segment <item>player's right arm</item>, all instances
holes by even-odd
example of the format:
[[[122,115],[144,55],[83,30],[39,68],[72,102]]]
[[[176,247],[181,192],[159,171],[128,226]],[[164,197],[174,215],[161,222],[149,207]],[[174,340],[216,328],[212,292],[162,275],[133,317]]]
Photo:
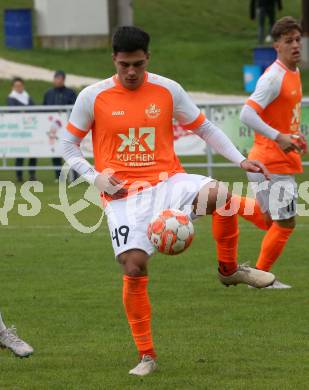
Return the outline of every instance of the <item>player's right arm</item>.
[[[91,128],[94,121],[93,108],[93,104],[88,93],[88,89],[84,89],[79,95],[74,106],[66,129],[63,130],[60,141],[64,160],[69,164],[69,166],[82,176],[91,184],[93,184],[102,192],[108,193],[110,195],[115,199],[120,198],[126,195],[127,190],[123,188],[123,182],[113,175],[113,171],[109,169],[99,172],[86,160],[80,148],[81,141],[87,134]]]
[[[287,153],[293,150],[301,151],[299,147],[295,142],[295,135],[289,134],[284,134],[270,126],[262,119],[260,115],[269,104],[278,97],[281,87],[281,78],[273,74],[270,70],[260,78],[253,94],[251,95],[242,109],[240,115],[240,120],[249,127],[253,129],[260,134],[276,142],[283,151]]]

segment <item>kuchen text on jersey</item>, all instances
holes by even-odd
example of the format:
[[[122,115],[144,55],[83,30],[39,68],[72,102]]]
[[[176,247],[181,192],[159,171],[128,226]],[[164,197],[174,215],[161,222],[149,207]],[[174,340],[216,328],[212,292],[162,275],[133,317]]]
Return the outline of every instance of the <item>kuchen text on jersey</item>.
[[[116,155],[116,160],[123,162],[127,166],[147,166],[155,164],[155,127],[142,127],[140,128],[128,128],[127,134],[123,133],[118,134],[122,142],[118,147]]]

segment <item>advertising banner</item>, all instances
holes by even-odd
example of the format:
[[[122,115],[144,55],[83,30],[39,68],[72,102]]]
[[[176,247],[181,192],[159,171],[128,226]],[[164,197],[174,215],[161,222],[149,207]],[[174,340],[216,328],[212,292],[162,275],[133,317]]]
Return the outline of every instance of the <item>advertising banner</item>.
[[[60,132],[67,122],[67,112],[37,112],[39,113],[30,112],[16,113],[10,112],[0,114],[0,156],[4,156],[8,158],[13,157],[56,157],[61,155],[61,151],[59,147],[59,136]]]
[[[67,123],[68,113],[64,112],[4,112],[0,114],[0,157],[12,158],[15,157],[56,157],[61,156],[61,151],[59,143],[59,137],[60,133]],[[218,106],[210,107],[208,118],[223,130],[241,152],[246,155],[252,145],[253,141],[254,132],[242,123],[239,118],[241,106],[230,105]],[[206,146],[203,140],[191,132],[185,131],[176,121],[173,126],[174,128],[174,143],[176,154],[181,156],[188,155],[206,155]],[[303,106],[302,111],[302,130],[309,143],[309,106]],[[92,149],[91,130],[81,143],[81,147],[83,154],[87,157],[92,157]]]

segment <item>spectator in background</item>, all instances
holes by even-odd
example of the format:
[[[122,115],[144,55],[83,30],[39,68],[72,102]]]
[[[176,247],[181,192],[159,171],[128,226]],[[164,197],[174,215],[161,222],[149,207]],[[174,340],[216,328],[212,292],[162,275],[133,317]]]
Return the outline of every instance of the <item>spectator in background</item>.
[[[25,106],[34,105],[33,101],[29,94],[25,91],[24,82],[22,78],[16,77],[12,80],[12,89],[11,93],[7,96],[7,106]],[[16,177],[18,182],[23,182],[23,170],[16,170]],[[23,166],[24,158],[16,158],[15,165],[19,167]],[[35,174],[35,170],[31,169],[29,171],[29,180],[36,180]],[[36,158],[29,158],[29,166],[36,166],[37,160]]]
[[[65,87],[65,76],[66,78],[65,71],[59,70],[55,72],[53,82],[53,88],[51,88],[45,93],[43,101],[43,105],[73,105],[75,102],[77,96],[75,90]],[[59,157],[53,157],[52,160],[54,166],[62,166],[62,159]],[[60,175],[60,169],[55,169],[56,180],[58,180]]]
[[[258,40],[259,44],[263,44],[264,42],[269,43],[272,41],[271,36],[271,31],[276,19],[276,7],[278,7],[278,10],[282,10],[282,0],[250,0],[250,16],[253,21],[257,15],[258,27]],[[268,33],[265,39],[265,19],[268,18],[269,24]]]

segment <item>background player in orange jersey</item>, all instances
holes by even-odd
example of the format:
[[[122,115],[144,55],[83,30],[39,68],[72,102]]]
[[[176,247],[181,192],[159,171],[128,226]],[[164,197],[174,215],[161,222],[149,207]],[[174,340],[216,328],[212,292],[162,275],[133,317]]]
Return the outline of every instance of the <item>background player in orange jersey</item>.
[[[287,16],[277,21],[272,30],[272,35],[277,53],[277,59],[265,72],[258,81],[256,88],[245,104],[240,115],[241,120],[247,125],[255,130],[255,137],[254,144],[249,154],[249,158],[261,160],[271,173],[271,180],[266,182],[263,173],[247,173],[249,181],[252,182],[260,209],[255,207],[255,213],[251,218],[253,222],[262,221],[261,212],[265,214],[265,224],[259,225],[267,231],[264,237],[260,253],[256,265],[258,269],[269,271],[274,263],[281,253],[295,227],[297,189],[294,174],[303,172],[300,153],[304,152],[306,148],[305,140],[300,130],[302,88],[299,70],[297,66],[301,58],[301,26],[291,17]],[[269,288],[289,288],[291,287],[276,280]]]
[[[182,126],[195,132],[221,154],[247,171],[267,173],[261,163],[245,159],[221,130],[207,120],[180,85],[174,81],[146,71],[149,59],[149,35],[137,27],[120,27],[113,36],[113,60],[117,73],[112,77],[85,88],[80,94],[73,108],[67,128],[62,136],[63,156],[72,168],[101,190],[115,255],[123,269],[123,302],[134,340],[142,360],[129,374],[144,375],[151,373],[156,367],[156,355],[152,339],[150,322],[151,318],[150,303],[147,291],[147,262],[155,250],[147,237],[147,226],[154,214],[163,209],[170,208],[182,209],[193,219],[198,215],[213,214],[213,230],[217,245],[219,264],[219,280],[226,285],[244,283],[257,287],[264,287],[274,282],[274,275],[245,266],[237,266],[237,246],[238,236],[237,215],[224,216],[220,208],[230,203],[230,197],[219,183],[211,178],[185,173],[174,151],[173,140],[173,118],[177,119]],[[80,150],[80,141],[92,129],[95,169],[85,160]]]

